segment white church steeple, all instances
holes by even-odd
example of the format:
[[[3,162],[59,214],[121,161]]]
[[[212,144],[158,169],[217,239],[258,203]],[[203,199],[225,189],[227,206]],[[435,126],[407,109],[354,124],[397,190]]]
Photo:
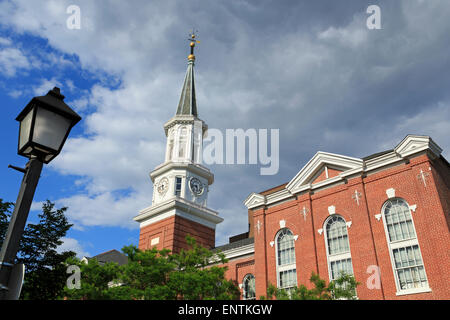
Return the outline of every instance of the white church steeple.
[[[190,41],[191,52],[188,58],[188,65],[178,106],[175,115],[163,126],[167,139],[165,158],[163,163],[155,168],[150,174],[154,186],[151,206],[143,210],[133,219],[141,223],[141,238],[145,229],[160,232],[160,220],[168,223],[169,229],[174,228],[181,234],[188,233],[196,237],[199,242],[208,247],[214,246],[215,225],[223,221],[216,211],[207,208],[207,202],[209,187],[214,182],[214,175],[210,170],[202,165],[202,151],[203,139],[207,130],[205,122],[199,119],[195,92],[194,69],[195,56],[194,49],[196,41],[195,34],[191,34]],[[162,247],[174,250],[183,245],[171,242],[166,239],[166,243]],[[181,223],[167,222],[172,217],[182,219],[187,219],[190,223]],[[192,234],[193,229],[189,226],[195,224],[194,229],[208,228],[196,236]],[[139,247],[144,249],[150,246],[147,242],[143,243],[139,242]],[[183,242],[185,238],[177,240]]]

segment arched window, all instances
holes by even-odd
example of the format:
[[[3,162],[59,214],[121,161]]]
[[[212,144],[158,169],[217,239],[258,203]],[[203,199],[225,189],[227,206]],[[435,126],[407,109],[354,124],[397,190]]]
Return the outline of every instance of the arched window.
[[[288,290],[297,285],[296,263],[295,250],[295,246],[294,237],[292,233],[289,229],[285,228],[278,232],[276,239],[277,265],[277,271],[278,287],[284,289]]]
[[[253,274],[248,274],[244,277],[243,282],[243,299],[246,300],[252,300],[256,299],[255,286],[255,278]]]
[[[353,270],[349,243],[346,222],[340,215],[332,215],[325,223],[325,236],[330,280],[336,280],[343,273],[353,275]]]
[[[193,142],[193,150],[191,160],[196,163],[201,163],[202,159],[201,151],[202,143],[202,129],[197,127],[194,127]]]
[[[385,226],[386,235],[390,250],[390,254],[398,292],[416,291],[429,290],[428,283],[419,245],[414,226],[413,220],[409,206],[405,200],[398,198],[387,200],[383,207],[383,222]]]
[[[168,141],[167,150],[166,161],[171,161],[173,157],[174,141],[174,133],[172,129],[169,134]]]
[[[181,127],[180,130],[179,139],[178,156],[179,158],[183,158],[186,157],[187,153],[187,128],[185,127]]]

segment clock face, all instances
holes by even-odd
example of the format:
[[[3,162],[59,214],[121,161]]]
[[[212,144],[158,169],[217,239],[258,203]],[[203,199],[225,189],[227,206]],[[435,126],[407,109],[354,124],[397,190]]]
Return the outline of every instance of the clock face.
[[[190,179],[189,185],[191,190],[194,194],[198,196],[199,195],[203,193],[204,187],[202,183],[198,178],[194,177]]]
[[[159,181],[157,185],[157,189],[158,193],[162,195],[165,194],[168,188],[168,184],[169,182],[167,178],[165,177]]]

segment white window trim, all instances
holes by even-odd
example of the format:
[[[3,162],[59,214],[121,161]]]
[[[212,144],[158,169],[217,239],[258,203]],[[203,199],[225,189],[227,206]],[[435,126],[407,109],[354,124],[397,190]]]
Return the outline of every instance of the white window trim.
[[[431,288],[429,287],[425,287],[421,288],[407,289],[400,291],[402,292],[396,292],[396,296],[400,296],[414,294],[430,292],[432,292]]]
[[[184,190],[183,186],[184,182],[184,177],[180,175],[176,175],[174,179],[174,196],[177,196],[181,198],[184,198]],[[180,186],[179,195],[177,195],[177,178],[179,178],[181,179]]]
[[[276,233],[274,241],[275,243],[275,252],[276,266],[277,284],[277,288],[282,289],[288,289],[298,285],[297,273],[296,260],[297,256],[296,255],[295,240],[294,242],[294,246],[295,262],[293,263],[280,266],[278,263],[278,245],[279,247],[278,241],[278,237],[281,232],[286,229],[290,231],[294,237],[293,231],[288,228],[282,228]],[[287,287],[281,287],[280,284],[280,273],[284,271],[288,271],[289,270],[295,270],[295,284],[291,286]]]
[[[337,216],[343,219],[344,223],[348,224],[347,223],[341,215],[335,214],[326,219],[323,226],[323,230],[325,243],[326,255],[327,256],[328,268],[329,280],[332,281],[332,276],[331,263],[337,261],[347,259],[351,259],[351,262],[352,272],[354,276],[353,261],[351,255],[351,251],[348,231],[348,227],[347,230],[347,239],[349,247],[349,251],[345,253],[334,254],[330,255],[329,253],[328,242],[328,237],[327,230],[326,228],[329,221],[331,219],[335,218]]]
[[[253,276],[254,282],[256,282],[256,278],[255,277],[252,273],[248,273],[243,277],[242,284],[239,285],[242,286],[243,293],[242,294],[243,300],[256,300],[256,291],[255,293],[255,297],[248,299],[244,296],[246,296],[245,287],[245,281],[247,277],[252,276]],[[255,288],[256,290],[256,287]]]
[[[425,266],[425,263],[423,259],[422,253],[418,239],[413,216],[411,211],[411,219],[414,232],[416,236],[415,239],[398,240],[391,242],[390,240],[385,217],[385,209],[388,202],[397,199],[404,201],[408,207],[410,211],[412,210],[408,203],[405,199],[396,197],[394,198],[390,198],[386,200],[382,207],[381,214],[382,219],[385,232],[386,239],[388,246],[389,250],[389,254],[391,262],[391,266],[395,282],[396,288],[396,295],[398,296],[421,293],[428,292],[432,291],[429,285],[428,277]],[[397,273],[397,269],[395,265],[395,260],[393,256],[393,250],[400,248],[412,246],[417,245],[419,249],[420,257],[422,261],[423,266],[425,275],[427,279],[427,285],[426,287],[407,289],[401,289]]]

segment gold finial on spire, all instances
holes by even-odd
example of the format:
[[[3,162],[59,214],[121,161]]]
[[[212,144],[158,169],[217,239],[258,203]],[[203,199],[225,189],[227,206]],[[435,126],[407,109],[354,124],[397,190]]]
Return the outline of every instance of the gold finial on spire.
[[[188,60],[195,60],[194,49],[196,43],[200,43],[200,41],[196,40],[196,32],[198,32],[198,30],[196,31],[195,32],[193,28],[190,34],[190,38],[188,39],[190,42],[190,46],[191,50],[190,51],[190,55],[188,56]]]

